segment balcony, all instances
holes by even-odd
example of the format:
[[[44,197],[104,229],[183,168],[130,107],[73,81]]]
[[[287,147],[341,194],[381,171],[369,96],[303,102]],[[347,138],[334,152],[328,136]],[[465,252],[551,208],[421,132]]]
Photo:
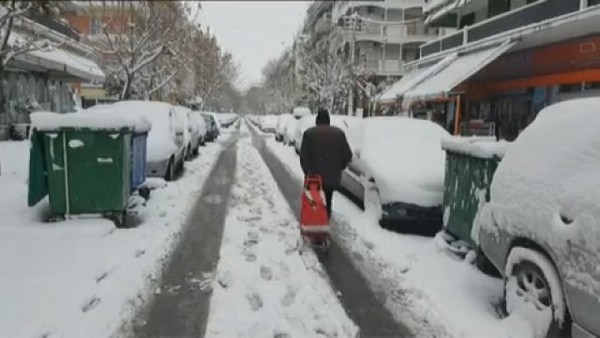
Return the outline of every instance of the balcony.
[[[425,4],[425,0],[363,0],[361,1],[335,1],[333,9],[333,19],[337,22],[341,16],[347,14],[350,9],[359,7],[368,6],[375,6],[375,7],[396,9],[416,7],[421,7]]]
[[[367,60],[362,63],[362,67],[364,71],[377,75],[382,76],[400,76],[404,74],[404,63],[400,60]]]
[[[416,20],[402,24],[384,24],[368,22],[363,22],[356,25],[356,30],[354,31],[352,26],[343,28],[340,30],[342,34],[348,37],[354,37],[358,43],[358,41],[373,41],[390,43],[394,44],[429,41],[435,37],[433,34],[426,34],[428,33],[426,28],[420,20]],[[356,34],[353,36],[353,31]]]
[[[425,44],[421,48],[421,56],[423,57],[454,48],[466,44],[478,41],[520,28],[535,24],[565,15],[571,13],[579,11],[580,7],[579,1],[552,0],[548,0],[522,7],[516,10],[493,17],[463,29],[449,36],[443,37]]]
[[[78,41],[80,40],[79,34],[74,30],[66,24],[63,23],[44,14],[34,13],[36,12],[31,12],[26,14],[27,18],[52,30],[75,40]]]

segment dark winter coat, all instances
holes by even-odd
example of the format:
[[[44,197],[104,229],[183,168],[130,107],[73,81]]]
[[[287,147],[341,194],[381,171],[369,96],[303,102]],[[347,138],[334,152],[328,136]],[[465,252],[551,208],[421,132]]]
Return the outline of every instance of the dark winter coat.
[[[321,176],[324,185],[333,188],[339,187],[341,178],[342,171],[347,167],[352,158],[352,153],[344,132],[339,128],[328,125],[318,125],[305,131],[303,137],[300,153],[300,162],[305,175],[317,175]]]

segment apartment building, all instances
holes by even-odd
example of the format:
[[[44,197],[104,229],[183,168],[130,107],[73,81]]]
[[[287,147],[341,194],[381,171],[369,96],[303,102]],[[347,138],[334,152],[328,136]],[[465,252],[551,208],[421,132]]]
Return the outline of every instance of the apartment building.
[[[494,135],[511,141],[530,123],[544,106],[559,101],[579,97],[600,95],[600,24],[600,0],[431,0],[426,6],[425,24],[430,27],[453,28],[455,32],[420,45],[420,59],[409,64],[410,72],[377,99],[380,103],[398,105],[415,116],[435,120],[456,134],[471,135]]]
[[[423,20],[423,8],[426,0],[383,0],[379,1],[315,1],[308,9],[301,40],[315,47],[326,39],[349,66],[353,66],[362,79],[376,85],[399,79],[405,74],[405,64],[418,59],[420,52],[420,45],[437,37],[440,31],[438,27],[425,27]],[[354,114],[370,110],[370,98],[363,91],[356,88],[348,99],[348,114]]]

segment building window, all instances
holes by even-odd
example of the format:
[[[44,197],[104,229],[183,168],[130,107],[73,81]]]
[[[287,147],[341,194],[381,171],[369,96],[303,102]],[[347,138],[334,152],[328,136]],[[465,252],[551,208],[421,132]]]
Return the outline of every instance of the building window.
[[[100,18],[96,17],[92,17],[90,24],[90,34],[94,35],[99,34],[101,33],[102,27]]]
[[[585,83],[584,84],[584,90],[600,90],[600,82],[587,82]]]
[[[475,22],[475,14],[476,13],[472,12],[461,17],[459,27],[459,29],[473,25]]]
[[[588,0],[588,7],[590,7],[596,5],[600,5],[600,0]]]
[[[581,83],[577,83],[575,84],[561,84],[559,87],[559,93],[571,93],[578,92],[582,91],[582,85]]]
[[[488,18],[490,18],[503,13],[510,11],[511,7],[511,1],[509,0],[489,0],[488,3]]]

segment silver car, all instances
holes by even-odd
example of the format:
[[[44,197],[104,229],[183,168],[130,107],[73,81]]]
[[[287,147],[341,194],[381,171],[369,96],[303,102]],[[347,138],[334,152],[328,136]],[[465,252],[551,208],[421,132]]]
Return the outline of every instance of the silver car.
[[[533,122],[510,147],[495,174],[491,189],[490,203],[485,204],[476,218],[473,235],[474,239],[478,238],[481,254],[503,275],[505,282],[505,309],[508,316],[517,315],[538,326],[542,335],[585,337],[600,336],[600,139],[598,110],[600,97],[562,102],[544,109]]]

